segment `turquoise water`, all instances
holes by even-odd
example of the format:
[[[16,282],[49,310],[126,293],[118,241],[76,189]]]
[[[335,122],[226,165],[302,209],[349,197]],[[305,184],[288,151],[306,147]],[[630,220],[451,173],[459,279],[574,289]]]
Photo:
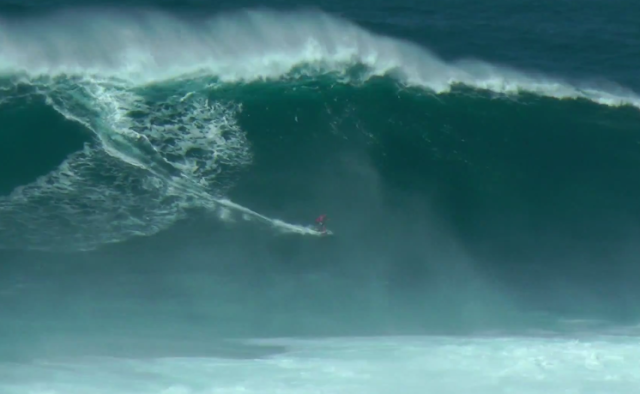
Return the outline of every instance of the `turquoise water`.
[[[0,5],[0,266],[0,306],[7,310],[1,331],[14,339],[26,333],[45,342],[50,335],[86,337],[151,330],[158,335],[318,335],[548,329],[557,329],[565,319],[596,319],[612,324],[633,323],[637,319],[636,291],[640,160],[640,104],[638,7],[632,2],[495,2],[440,1],[424,5],[411,3],[326,3],[302,10],[295,4],[109,3],[89,7],[61,2]],[[315,216],[327,212],[333,237],[322,238],[312,227]],[[11,350],[20,354],[26,345],[18,340]]]

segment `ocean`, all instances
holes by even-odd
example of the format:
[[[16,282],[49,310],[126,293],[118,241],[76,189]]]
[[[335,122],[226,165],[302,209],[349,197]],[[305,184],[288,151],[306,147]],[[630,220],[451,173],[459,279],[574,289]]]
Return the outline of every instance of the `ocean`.
[[[638,348],[640,247],[640,8],[634,1],[496,1],[296,2],[115,1],[83,3],[70,0],[28,1],[0,0],[0,392],[9,394],[386,393],[634,393],[640,383]],[[328,233],[321,233],[313,221],[326,213]]]

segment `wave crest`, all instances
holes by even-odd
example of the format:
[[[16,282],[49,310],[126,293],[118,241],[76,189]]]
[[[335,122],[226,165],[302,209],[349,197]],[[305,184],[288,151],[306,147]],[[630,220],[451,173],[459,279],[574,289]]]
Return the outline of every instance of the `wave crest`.
[[[200,20],[188,20],[157,11],[146,10],[133,13],[68,11],[41,19],[18,22],[4,21],[0,26],[0,70],[6,73],[24,72],[30,75],[96,75],[121,79],[140,84],[204,75],[214,77],[223,82],[242,82],[282,78],[303,65],[306,74],[331,73],[346,74],[351,67],[361,65],[368,69],[363,78],[382,75],[394,75],[401,83],[427,88],[438,93],[448,92],[455,83],[502,93],[517,93],[523,91],[558,98],[583,98],[607,105],[632,105],[640,108],[640,98],[636,93],[622,87],[610,85],[605,88],[591,83],[571,83],[542,75],[534,75],[476,60],[467,59],[446,63],[427,49],[406,41],[374,34],[346,20],[318,11],[279,12],[264,10],[253,10],[223,14]]]

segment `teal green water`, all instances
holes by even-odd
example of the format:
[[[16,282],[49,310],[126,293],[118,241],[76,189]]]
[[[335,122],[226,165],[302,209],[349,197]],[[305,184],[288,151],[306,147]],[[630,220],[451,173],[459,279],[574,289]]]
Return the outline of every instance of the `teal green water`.
[[[390,4],[326,3],[325,12],[260,10],[225,13],[201,3],[162,4],[108,5],[101,11],[72,8],[57,12],[39,5],[5,6],[0,28],[0,241],[3,276],[0,305],[14,305],[4,333],[39,332],[35,325],[63,334],[82,325],[84,334],[126,326],[135,331],[154,323],[158,331],[210,332],[221,335],[308,335],[430,331],[459,332],[472,329],[550,327],[560,319],[575,317],[632,323],[637,318],[636,291],[640,164],[638,54],[640,39],[632,3],[619,1],[603,11],[594,1],[580,7],[567,3],[517,5],[494,3],[483,8],[471,3]],[[322,238],[311,229],[315,216],[327,212],[334,237]]]

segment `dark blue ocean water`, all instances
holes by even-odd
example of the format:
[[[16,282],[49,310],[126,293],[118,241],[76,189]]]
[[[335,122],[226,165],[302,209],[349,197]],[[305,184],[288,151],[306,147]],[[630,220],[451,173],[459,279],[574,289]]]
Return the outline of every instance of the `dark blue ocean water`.
[[[61,337],[89,340],[103,335],[214,336],[339,335],[432,332],[456,333],[481,330],[561,329],[567,319],[600,320],[612,326],[637,321],[638,225],[640,218],[640,78],[640,6],[634,1],[436,1],[291,3],[287,2],[5,2],[0,5],[0,332],[12,354],[23,354]],[[326,212],[333,236],[321,237],[312,226],[315,216]]]

